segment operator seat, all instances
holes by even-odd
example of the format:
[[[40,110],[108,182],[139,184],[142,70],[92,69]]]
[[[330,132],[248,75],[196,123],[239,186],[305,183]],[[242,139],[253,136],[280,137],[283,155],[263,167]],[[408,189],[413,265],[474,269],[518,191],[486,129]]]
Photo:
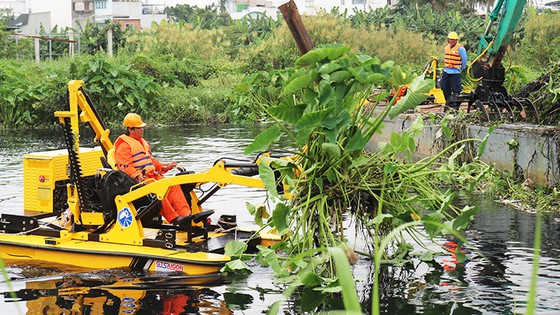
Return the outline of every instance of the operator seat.
[[[113,147],[107,151],[106,156],[101,156],[101,162],[104,168],[113,170],[109,172],[104,177],[112,177],[112,179],[106,178],[102,185],[104,204],[106,211],[112,212],[117,210],[114,204],[114,198],[118,195],[127,193],[134,186],[138,184],[138,182],[127,174],[117,169],[115,161],[115,149]],[[152,196],[145,196],[133,202],[138,212],[138,217],[141,219],[144,226],[155,225],[161,225],[162,221],[159,212],[161,208],[161,202]]]
[[[101,162],[103,167],[108,169],[117,170],[115,162],[115,150],[116,149],[112,148],[107,151],[106,156],[101,156]]]
[[[129,191],[137,182],[125,173],[117,169],[115,161],[115,149],[112,148],[107,151],[106,157],[102,156],[101,160],[103,167],[121,173],[117,185],[122,187],[113,187],[109,192],[105,192],[104,195],[109,198],[108,202],[112,204],[110,208],[116,212],[116,208],[114,208],[114,199],[116,196],[115,192],[118,191],[118,194],[123,194]],[[144,226],[149,227],[160,226],[162,223],[162,219],[159,213],[161,209],[161,201],[153,196],[145,196],[134,202],[134,204],[138,212],[138,217],[141,219]],[[189,193],[195,188],[196,184],[182,184],[181,188],[191,209],[192,209],[192,199]],[[208,215],[207,213],[196,213],[199,215],[191,218],[194,223],[198,223],[201,221],[199,217],[203,217],[205,220]],[[184,171],[179,174],[194,173],[191,171]],[[123,179],[122,177],[129,177],[130,180]]]
[[[111,169],[118,169],[116,168],[115,157],[115,150],[116,149],[112,148],[108,150],[107,155],[107,160],[106,160]]]

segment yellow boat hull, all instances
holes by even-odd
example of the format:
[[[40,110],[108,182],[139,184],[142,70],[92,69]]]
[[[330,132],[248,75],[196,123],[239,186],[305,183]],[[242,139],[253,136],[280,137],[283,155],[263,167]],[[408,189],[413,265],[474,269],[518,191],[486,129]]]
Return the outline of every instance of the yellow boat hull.
[[[48,237],[35,235],[3,234],[0,238],[0,250],[3,259],[8,262],[17,261],[25,261],[50,262],[90,269],[103,269],[129,267],[155,271],[173,271],[193,275],[216,273],[231,259],[227,256],[219,254],[201,252],[191,252],[181,249],[168,249],[121,244],[106,243],[83,240],[71,240],[58,244],[51,245],[46,243]]]

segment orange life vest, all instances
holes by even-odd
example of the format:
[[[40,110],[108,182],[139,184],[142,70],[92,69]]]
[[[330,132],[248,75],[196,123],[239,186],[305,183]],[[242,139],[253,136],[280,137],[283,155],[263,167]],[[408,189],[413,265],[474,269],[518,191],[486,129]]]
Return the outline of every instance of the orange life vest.
[[[147,172],[155,170],[155,167],[152,161],[152,155],[149,144],[143,139],[138,140],[129,136],[122,134],[119,138],[126,142],[130,146],[132,155],[132,164],[134,168],[139,170],[146,169],[146,173]]]
[[[445,47],[445,50],[444,67],[448,68],[452,68],[461,69],[462,63],[461,57],[458,51],[459,48],[464,46],[460,45],[462,44],[457,44],[452,47],[451,48],[449,44]]]

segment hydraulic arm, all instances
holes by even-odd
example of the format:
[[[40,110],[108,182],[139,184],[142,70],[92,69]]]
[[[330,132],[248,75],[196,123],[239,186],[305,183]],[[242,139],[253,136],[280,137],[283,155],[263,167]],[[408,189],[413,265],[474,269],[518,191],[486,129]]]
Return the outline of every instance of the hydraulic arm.
[[[95,137],[94,141],[101,144],[104,155],[114,146],[109,137],[109,130],[104,125],[94,107],[82,88],[83,81],[79,80],[73,80],[68,83],[68,89],[69,111],[56,111],[54,116],[58,117],[63,129],[69,158],[70,182],[67,187],[68,201],[68,205],[73,215],[74,222],[80,225],[85,224],[93,224],[98,225],[104,222],[102,210],[97,207],[95,202],[92,202],[92,193],[87,191],[90,187],[84,183],[81,167],[79,151],[79,121],[87,122],[95,133]]]
[[[506,70],[503,65],[502,61],[506,53],[523,10],[526,4],[526,0],[498,0],[493,10],[489,15],[490,21],[484,33],[479,38],[478,56],[472,64],[473,75],[481,81],[471,98],[469,105],[475,104],[483,113],[486,120],[508,120],[513,121],[537,118],[537,113],[532,103],[525,99],[514,99],[508,93],[504,85]]]
[[[486,49],[488,54],[488,62],[492,67],[501,65],[501,62],[513,35],[516,26],[520,18],[527,0],[506,1],[508,0],[499,0],[492,11],[489,16],[490,21],[484,33],[480,37],[478,51],[478,55],[482,54]],[[497,22],[498,24],[494,34],[491,33],[492,25]]]

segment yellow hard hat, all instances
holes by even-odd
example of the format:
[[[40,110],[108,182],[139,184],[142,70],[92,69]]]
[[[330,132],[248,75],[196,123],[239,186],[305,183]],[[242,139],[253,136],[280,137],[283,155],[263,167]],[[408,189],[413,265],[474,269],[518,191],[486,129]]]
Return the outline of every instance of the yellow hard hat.
[[[455,32],[450,32],[448,35],[448,39],[459,39],[459,37],[457,33]]]
[[[125,116],[125,117],[123,121],[123,126],[130,128],[137,128],[146,126],[146,124],[144,123],[139,115],[135,113],[130,113]]]

